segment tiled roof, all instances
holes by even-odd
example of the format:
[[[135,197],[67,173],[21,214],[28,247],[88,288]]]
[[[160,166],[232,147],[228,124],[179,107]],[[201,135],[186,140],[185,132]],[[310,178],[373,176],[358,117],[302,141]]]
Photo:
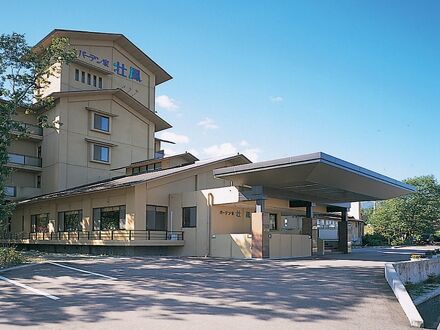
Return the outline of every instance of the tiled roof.
[[[237,161],[237,164],[242,164],[251,162],[243,155],[239,154],[231,157],[201,161],[185,166],[140,174],[120,177],[94,183],[71,188],[64,190],[43,195],[20,201],[16,204],[21,205],[29,203],[40,202],[54,199],[98,192],[123,188],[137,185],[149,181],[160,179],[187,171],[225,161]]]

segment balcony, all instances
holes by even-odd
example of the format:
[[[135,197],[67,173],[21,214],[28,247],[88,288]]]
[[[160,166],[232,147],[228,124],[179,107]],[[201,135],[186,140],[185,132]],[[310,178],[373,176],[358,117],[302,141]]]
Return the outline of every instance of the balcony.
[[[8,200],[19,200],[29,198],[43,194],[41,188],[30,187],[20,186],[11,186],[7,185],[4,189],[5,198]]]
[[[144,230],[101,230],[97,231],[61,231],[49,233],[48,231],[25,233],[27,232],[13,233],[0,233],[0,242],[6,242],[18,244],[40,244],[73,245],[90,245],[113,246],[183,246],[184,242],[183,231],[166,231]]]
[[[12,167],[18,168],[31,171],[41,171],[42,163],[42,159],[37,157],[20,154],[12,153],[8,153],[8,165]]]
[[[39,141],[43,139],[43,128],[37,125],[20,122],[16,122],[28,135],[25,137],[30,139],[39,140]],[[16,134],[22,133],[20,132],[22,131],[15,130],[11,133]]]

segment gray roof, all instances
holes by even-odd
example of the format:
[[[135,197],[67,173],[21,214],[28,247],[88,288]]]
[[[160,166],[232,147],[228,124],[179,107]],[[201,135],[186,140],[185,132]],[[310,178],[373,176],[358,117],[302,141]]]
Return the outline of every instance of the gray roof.
[[[85,185],[75,187],[60,191],[34,197],[20,201],[16,204],[20,205],[30,203],[46,201],[54,199],[70,197],[73,196],[123,188],[133,186],[154,180],[160,179],[181,173],[217,163],[228,161],[238,164],[248,163],[250,160],[242,154],[239,154],[234,156],[223,158],[211,159],[197,162],[189,165],[152,172],[145,173],[136,175],[119,177],[107,180]]]
[[[232,180],[235,185],[260,186],[264,187],[267,192],[273,195],[297,196],[298,199],[320,202],[334,203],[389,199],[414,192],[415,187],[343,160],[321,152],[262,162],[222,168],[214,170],[214,177]]]

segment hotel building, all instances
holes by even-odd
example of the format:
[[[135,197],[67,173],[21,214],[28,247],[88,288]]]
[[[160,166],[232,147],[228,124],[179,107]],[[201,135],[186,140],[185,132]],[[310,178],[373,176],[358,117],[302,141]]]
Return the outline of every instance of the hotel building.
[[[50,85],[40,87],[39,93],[55,98],[55,106],[43,112],[56,128],[39,128],[36,117],[19,112],[17,118],[29,132],[28,136],[13,141],[9,153],[9,166],[14,169],[6,188],[6,194],[18,204],[2,238],[21,246],[57,251],[73,251],[97,253],[142,254],[251,258],[308,256],[323,251],[326,245],[347,253],[351,243],[362,235],[362,225],[359,221],[359,201],[388,199],[413,192],[414,187],[323,153],[316,153],[257,163],[253,163],[242,154],[220,159],[201,161],[189,153],[165,157],[162,145],[170,142],[157,138],[156,133],[172,127],[155,110],[155,87],[171,79],[169,74],[124,36],[119,34],[63,30],[54,30],[38,43],[47,46],[54,37],[68,37],[79,55],[73,63],[54,66],[55,75],[50,77]]]

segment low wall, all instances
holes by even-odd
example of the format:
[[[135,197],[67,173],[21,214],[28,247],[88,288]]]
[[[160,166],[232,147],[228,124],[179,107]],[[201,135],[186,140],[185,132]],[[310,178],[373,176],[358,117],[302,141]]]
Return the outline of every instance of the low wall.
[[[398,262],[393,265],[399,275],[400,278],[403,283],[416,283],[424,281],[428,279],[428,275],[440,275],[440,258],[435,258],[431,259],[413,261]]]
[[[278,258],[301,257],[306,257],[311,256],[311,241],[310,236],[306,235],[302,235],[282,233],[271,233],[270,235],[269,244],[270,258]]]
[[[413,302],[400,278],[398,273],[395,268],[395,264],[387,263],[385,266],[385,277],[387,281],[394,293],[410,322],[411,326],[416,327],[423,327],[423,320]]]
[[[251,258],[252,256],[251,250],[252,236],[251,234],[216,234],[211,237],[211,257],[236,258]]]

